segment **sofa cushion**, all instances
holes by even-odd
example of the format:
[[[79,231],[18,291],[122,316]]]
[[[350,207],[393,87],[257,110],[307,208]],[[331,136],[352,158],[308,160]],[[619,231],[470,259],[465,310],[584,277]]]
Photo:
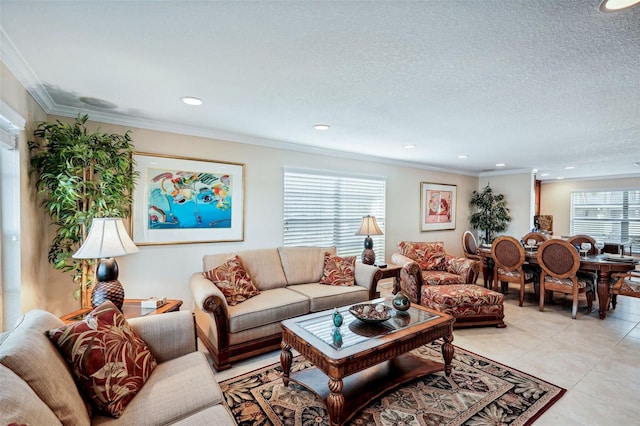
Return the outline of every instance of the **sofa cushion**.
[[[116,419],[105,416],[98,416],[94,418],[94,425],[143,425],[148,426],[172,424],[177,421],[206,408],[222,402],[222,394],[204,353],[200,352],[193,352],[181,357],[161,363],[156,367],[145,385],[130,403],[120,418]]]
[[[435,271],[432,270],[428,271],[421,271],[423,282],[429,285],[445,285],[462,284],[466,284],[466,280],[464,276],[444,271]]]
[[[0,408],[0,425],[8,425],[12,424],[23,425],[62,425],[53,412],[38,396],[28,384],[7,367],[0,365]]]
[[[140,390],[157,364],[155,359],[145,344],[130,327],[121,311],[112,302],[108,301],[95,308],[84,320],[48,331],[49,338],[57,345],[67,361],[72,367],[75,378],[85,395],[101,410],[116,417],[120,417],[128,404]]]
[[[363,302],[369,300],[369,292],[367,288],[360,286],[329,286],[317,283],[311,283],[307,284],[301,284],[289,287],[292,290],[310,299],[310,312],[316,312],[331,309],[335,307],[350,305]]]
[[[249,250],[238,253],[214,254],[203,256],[203,272],[210,270],[222,264],[227,260],[235,255],[239,255],[253,283],[258,290],[262,291],[274,288],[282,288],[286,286],[287,281],[282,268],[278,251],[274,248],[270,249]]]
[[[236,424],[235,420],[227,407],[223,404],[219,404],[198,412],[182,420],[172,424],[172,426],[227,426]]]
[[[319,282],[322,276],[324,267],[324,253],[328,252],[332,255],[336,254],[336,247],[279,247],[278,251],[280,255],[280,260],[288,285],[311,283],[315,283]]]
[[[222,264],[214,268],[203,273],[204,276],[215,284],[222,292],[228,304],[233,306],[259,294],[260,292],[254,285],[239,256],[237,255]]]
[[[53,411],[58,419],[65,425],[90,425],[90,417],[85,404],[78,391],[69,368],[67,364],[52,342],[45,336],[45,331],[65,324],[61,320],[51,313],[40,310],[33,310],[24,315],[9,335],[0,346],[0,363],[10,369],[29,385],[43,402]]]
[[[231,333],[249,329],[267,324],[278,322],[293,317],[305,314],[309,312],[309,300],[300,294],[285,288],[281,288],[262,292],[257,296],[250,299],[243,303],[228,308],[229,320],[229,328]]]
[[[415,261],[419,264],[421,270],[444,270],[446,266],[446,255],[443,242],[414,242],[402,241],[398,243],[398,248],[401,254]]]
[[[320,282],[322,284],[341,286],[353,286],[355,283],[355,268],[356,256],[349,256],[343,257],[332,255],[325,251],[324,258],[324,264],[323,273]]]

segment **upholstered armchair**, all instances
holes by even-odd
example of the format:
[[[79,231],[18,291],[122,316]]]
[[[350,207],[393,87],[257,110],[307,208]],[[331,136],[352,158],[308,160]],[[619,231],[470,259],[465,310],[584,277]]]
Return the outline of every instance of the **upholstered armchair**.
[[[416,242],[400,241],[398,245],[398,252],[392,254],[391,263],[402,266],[400,277],[400,285],[402,292],[406,294],[413,303],[420,303],[421,290],[423,285],[475,284],[481,268],[480,261],[466,258],[453,256],[446,253],[443,242]]]

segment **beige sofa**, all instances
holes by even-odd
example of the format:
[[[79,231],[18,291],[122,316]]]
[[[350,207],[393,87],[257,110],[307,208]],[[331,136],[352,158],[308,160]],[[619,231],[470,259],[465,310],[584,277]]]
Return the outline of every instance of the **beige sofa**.
[[[147,344],[158,363],[141,390],[131,401],[120,418],[107,417],[94,410],[93,417],[78,391],[66,362],[44,332],[62,326],[63,322],[53,314],[38,309],[24,315],[13,330],[0,336],[0,425],[16,424],[33,426],[76,425],[221,425],[236,424],[223,400],[222,394],[204,354],[196,351],[193,315],[188,310],[127,320],[133,329]]]
[[[280,348],[281,338],[281,321],[293,317],[370,300],[376,298],[377,267],[356,262],[354,286],[335,286],[319,284],[323,271],[325,251],[335,255],[335,247],[282,247],[203,256],[203,272],[219,266],[236,254],[240,257],[254,285],[260,290],[260,294],[234,306],[229,306],[222,292],[199,272],[191,276],[190,283],[194,298],[194,306],[198,335],[211,354],[214,368],[220,371],[231,367],[230,363]]]

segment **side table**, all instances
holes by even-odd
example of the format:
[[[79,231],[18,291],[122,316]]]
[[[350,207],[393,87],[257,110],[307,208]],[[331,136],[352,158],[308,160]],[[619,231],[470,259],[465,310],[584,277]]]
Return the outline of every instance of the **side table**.
[[[400,272],[402,267],[398,265],[387,265],[387,268],[378,268],[378,271],[374,275],[373,281],[372,285],[377,289],[378,281],[382,279],[390,278],[394,278],[393,294],[397,293],[400,289]],[[379,293],[376,289],[376,293],[379,298]]]
[[[183,302],[182,300],[173,300],[169,299],[165,304],[157,308],[141,308],[141,302],[145,299],[125,299],[123,304],[122,311],[124,315],[127,319],[170,312],[179,310]],[[82,308],[60,317],[63,322],[70,323],[81,320],[90,312],[92,311],[92,308]]]

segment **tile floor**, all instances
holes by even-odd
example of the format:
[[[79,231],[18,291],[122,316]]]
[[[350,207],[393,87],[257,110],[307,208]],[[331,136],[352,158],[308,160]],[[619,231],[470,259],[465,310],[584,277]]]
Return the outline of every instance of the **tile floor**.
[[[539,312],[532,290],[528,290],[523,307],[517,306],[518,289],[511,286],[505,298],[505,321],[508,327],[501,329],[487,327],[455,330],[453,344],[531,374],[567,389],[566,394],[536,421],[535,425],[596,425],[601,426],[640,424],[640,299],[619,297],[617,308],[609,312],[605,320],[599,320],[597,312],[597,303],[593,312],[586,314],[586,302],[581,303],[576,321],[571,319],[571,301],[556,294],[554,305],[545,305],[545,312]],[[277,351],[236,364],[231,370],[215,373],[219,381],[280,361]]]

